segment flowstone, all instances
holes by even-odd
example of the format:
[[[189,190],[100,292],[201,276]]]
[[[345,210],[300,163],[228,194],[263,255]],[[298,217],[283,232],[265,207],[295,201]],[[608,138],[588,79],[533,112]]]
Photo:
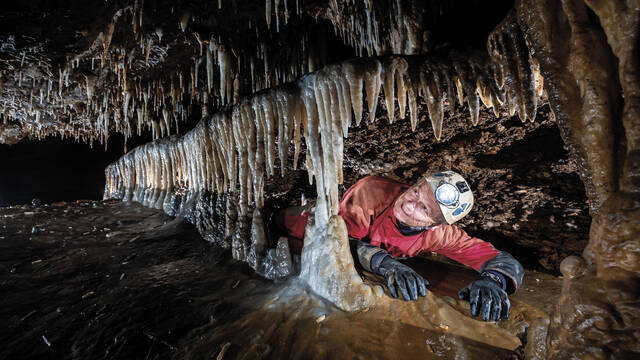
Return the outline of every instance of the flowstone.
[[[537,0],[517,3],[518,20],[532,49],[539,60],[551,106],[555,114],[564,139],[581,165],[581,176],[586,188],[593,219],[590,230],[589,242],[581,257],[567,257],[561,265],[564,281],[560,300],[552,316],[546,341],[546,358],[617,359],[638,358],[640,347],[638,287],[640,280],[639,252],[640,216],[640,185],[638,181],[638,118],[640,82],[637,70],[638,25],[640,21],[639,1],[562,1]]]
[[[302,254],[302,270],[300,276],[310,287],[314,292],[330,301],[339,308],[346,311],[355,311],[367,308],[374,304],[377,298],[383,295],[382,291],[375,291],[369,286],[365,284],[355,270],[353,258],[350,252],[346,224],[340,215],[334,215],[329,220],[328,225],[324,227],[316,224],[314,216],[310,216],[306,229]]]

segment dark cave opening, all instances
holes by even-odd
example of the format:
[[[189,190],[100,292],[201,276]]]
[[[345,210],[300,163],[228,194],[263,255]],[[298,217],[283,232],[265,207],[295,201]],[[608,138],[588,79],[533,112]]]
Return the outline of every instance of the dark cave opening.
[[[123,154],[124,140],[123,135],[115,135],[109,139],[107,150],[97,141],[92,148],[89,144],[77,142],[71,139],[61,140],[57,137],[50,137],[40,140],[33,140],[25,139],[14,145],[0,145],[0,166],[3,170],[0,174],[0,206],[6,206],[24,204],[30,204],[33,199],[37,199],[43,204],[61,201],[92,200],[98,200],[102,198],[104,190],[104,168]],[[150,134],[128,140],[128,146],[137,146],[150,140]]]
[[[0,174],[0,206],[5,206],[31,203],[32,199],[38,199],[43,203],[49,203],[59,201],[73,201],[83,199],[97,200],[101,199],[104,188],[104,179],[103,170],[105,166],[122,155],[122,149],[105,151],[99,145],[91,149],[89,145],[80,143],[67,139],[63,141],[53,138],[49,138],[38,141],[23,140],[12,146],[4,145],[0,146],[0,166],[4,170]]]

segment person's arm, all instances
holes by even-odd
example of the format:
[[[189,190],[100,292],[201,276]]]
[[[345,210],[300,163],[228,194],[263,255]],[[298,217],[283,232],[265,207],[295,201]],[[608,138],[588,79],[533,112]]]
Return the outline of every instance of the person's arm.
[[[393,298],[398,298],[398,291],[402,296],[405,301],[413,300],[417,300],[418,296],[426,296],[426,288],[429,284],[427,280],[423,278],[411,268],[394,259],[384,249],[350,237],[350,243],[353,256],[365,270],[384,276],[387,281],[387,286]]]
[[[497,321],[509,317],[510,305],[508,294],[513,293],[521,285],[524,272],[522,265],[508,253],[496,249],[488,242],[470,236],[460,228],[452,225],[444,226],[440,230],[440,240],[437,247],[431,250],[460,262],[477,270],[480,274],[480,278],[463,288],[458,294],[460,298],[470,300],[472,317],[480,314],[484,321]]]
[[[495,273],[503,277],[505,281],[504,286],[506,291],[513,293],[518,288],[522,281],[523,273],[523,269],[520,263],[507,252],[497,250],[492,244],[483,240],[468,235],[465,231],[454,225],[441,225],[433,229],[436,233],[432,235],[438,239],[437,243],[424,250],[432,251],[450,258],[472,268],[482,274],[488,271]]]

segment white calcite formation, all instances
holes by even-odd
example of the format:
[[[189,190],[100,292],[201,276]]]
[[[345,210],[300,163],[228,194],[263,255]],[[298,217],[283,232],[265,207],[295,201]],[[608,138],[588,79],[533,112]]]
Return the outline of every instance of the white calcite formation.
[[[127,139],[149,130],[155,139],[179,133],[179,124],[192,115],[193,106],[208,106],[215,109],[237,102],[241,93],[252,93],[290,82],[322,65],[325,57],[317,51],[323,47],[308,33],[295,33],[295,38],[286,40],[301,50],[280,57],[258,25],[249,21],[246,25],[252,35],[241,44],[234,44],[220,35],[196,31],[199,14],[189,7],[171,12],[175,19],[180,41],[168,37],[162,27],[143,27],[146,12],[138,1],[132,5],[117,9],[99,32],[85,40],[90,44],[86,50],[54,66],[36,43],[25,50],[15,49],[16,38],[10,37],[0,45],[4,64],[0,69],[0,121],[21,123],[22,132],[38,139],[51,135],[74,139],[91,144],[98,141],[106,147],[111,134],[120,133]],[[402,119],[408,101],[414,127],[417,120],[416,97],[422,93],[431,113],[437,138],[441,127],[438,121],[445,105],[452,106],[455,86],[460,98],[464,86],[473,121],[477,121],[478,100],[497,109],[497,103],[507,101],[509,110],[531,120],[535,115],[535,99],[524,94],[541,83],[535,60],[531,59],[521,36],[514,37],[511,28],[489,39],[489,54],[499,66],[491,71],[475,67],[472,61],[453,61],[443,67],[438,60],[424,69],[403,70],[405,61],[391,60],[389,64],[379,64],[378,82],[366,88],[370,116],[374,117],[377,102],[373,100],[382,84],[385,90],[386,106],[397,95]],[[425,53],[427,49],[419,21],[421,15],[411,13],[394,0],[374,4],[371,0],[330,1],[320,16],[330,21],[337,36],[359,55],[406,54]],[[300,3],[292,0],[266,0],[265,8],[267,31],[276,32],[294,16],[300,16]],[[182,42],[188,47],[178,66],[169,68],[170,55],[176,42]],[[368,74],[376,72],[376,63],[363,62]],[[354,96],[359,95],[350,80],[347,92]],[[482,74],[495,74],[497,83],[484,78]],[[408,90],[389,95],[393,86]],[[505,92],[489,87],[501,87],[506,83],[509,89]],[[360,119],[358,108],[354,114],[357,123]],[[32,41],[25,37],[18,44]],[[483,89],[476,95],[475,87]],[[358,71],[348,71],[356,77]],[[467,64],[461,67],[454,63]]]
[[[329,2],[325,17],[331,22],[335,32],[345,44],[354,49],[359,56],[368,56],[388,54],[417,54],[426,52],[426,46],[422,31],[422,11],[415,8],[409,8],[400,2],[394,0],[385,2],[379,1],[375,3],[371,0],[334,0]]]
[[[373,301],[371,289],[361,284],[355,287],[362,290],[348,296],[337,290],[353,283],[358,276],[351,263],[345,263],[350,256],[343,221],[338,215],[339,194],[338,185],[342,183],[343,140],[348,134],[349,126],[360,124],[366,99],[369,121],[374,119],[379,95],[382,90],[389,122],[407,117],[407,103],[413,130],[418,123],[417,100],[419,95],[426,102],[435,137],[440,140],[445,109],[453,109],[454,101],[467,102],[473,123],[477,123],[480,100],[495,110],[507,100],[510,109],[528,107],[508,102],[524,101],[524,97],[504,96],[509,92],[507,82],[496,82],[495,69],[500,67],[480,54],[464,54],[452,53],[449,58],[394,56],[358,59],[332,65],[302,77],[295,82],[276,87],[239,100],[236,105],[205,118],[191,131],[181,137],[171,136],[140,146],[106,168],[106,183],[104,197],[135,201],[176,214],[189,208],[201,193],[238,193],[238,219],[245,219],[253,215],[249,241],[234,240],[232,246],[234,257],[248,261],[257,271],[266,267],[260,262],[268,258],[261,214],[265,177],[284,176],[289,156],[289,143],[294,143],[293,168],[297,168],[302,139],[306,142],[306,167],[311,180],[315,179],[318,197],[316,203],[313,225],[308,226],[302,261],[302,274],[313,290],[333,301],[342,308],[351,310],[367,306]],[[318,276],[317,269],[323,268],[323,276]],[[324,266],[335,261],[336,266]],[[275,173],[279,164],[280,174]],[[397,101],[399,113],[395,109]]]
[[[291,81],[313,69],[321,60],[316,51],[309,51],[309,34],[300,34],[297,44],[302,50],[284,59],[275,58],[270,44],[264,40],[255,24],[247,23],[247,30],[256,32],[241,48],[233,48],[223,43],[219,34],[203,35],[190,27],[197,15],[190,7],[175,13],[180,40],[169,43],[162,27],[143,28],[144,9],[137,0],[131,5],[118,9],[99,32],[85,40],[91,44],[81,53],[67,56],[66,61],[54,65],[51,59],[43,55],[41,45],[36,44],[19,51],[14,46],[16,42],[29,44],[34,40],[29,37],[16,38],[11,36],[0,44],[0,112],[0,122],[21,122],[24,133],[39,139],[56,135],[62,139],[71,138],[93,145],[95,141],[107,146],[109,135],[120,133],[127,139],[148,130],[154,139],[179,133],[179,124],[191,116],[192,105],[200,106],[207,103],[216,108],[235,103],[242,92],[250,93]],[[187,44],[187,58],[175,67],[166,64],[170,53],[180,41]],[[277,26],[290,16],[287,2],[276,0],[273,8]],[[251,75],[241,79],[240,73]]]

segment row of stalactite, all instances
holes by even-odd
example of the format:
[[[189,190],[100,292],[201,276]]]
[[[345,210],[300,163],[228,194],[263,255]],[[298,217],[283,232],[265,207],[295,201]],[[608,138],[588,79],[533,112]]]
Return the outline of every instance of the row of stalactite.
[[[445,111],[454,111],[456,102],[461,105],[466,101],[472,123],[478,123],[480,101],[498,115],[501,106],[511,115],[518,114],[522,120],[534,121],[538,99],[542,94],[542,81],[535,61],[527,53],[519,28],[501,24],[491,36],[488,45],[490,57],[481,52],[471,53],[452,52],[444,56],[391,56],[356,59],[325,67],[290,83],[256,93],[211,116],[205,115],[196,127],[182,137],[170,136],[138,147],[105,169],[106,181],[104,197],[138,201],[145,205],[163,209],[172,215],[197,213],[202,215],[194,221],[205,234],[213,226],[205,209],[212,207],[206,199],[215,193],[226,198],[223,239],[231,238],[230,245],[234,259],[248,262],[258,273],[273,278],[290,275],[294,268],[286,240],[281,237],[275,249],[268,249],[262,218],[265,177],[284,175],[288,168],[298,169],[303,139],[306,146],[305,166],[311,183],[315,178],[317,193],[315,208],[307,226],[302,254],[300,276],[313,291],[345,310],[362,309],[374,303],[376,293],[362,281],[355,271],[348,249],[346,228],[338,213],[339,196],[338,185],[342,183],[343,141],[352,125],[359,126],[364,114],[373,123],[381,90],[389,122],[410,116],[413,131],[418,125],[418,97],[425,101],[435,138],[441,139]],[[237,214],[230,206],[237,195]],[[293,165],[288,165],[291,146],[293,150]]]
[[[236,103],[241,93],[258,91],[292,81],[305,73],[314,71],[323,61],[322,56],[312,49],[309,34],[300,35],[298,50],[275,59],[269,44],[259,32],[259,26],[250,22],[246,25],[257,30],[253,49],[231,49],[214,35],[204,37],[197,32],[190,32],[189,24],[196,16],[191,9],[176,13],[179,27],[195,45],[189,64],[153,80],[143,79],[142,73],[161,65],[167,58],[168,45],[161,28],[143,30],[144,8],[138,0],[132,5],[116,11],[111,20],[85,52],[69,59],[65,65],[56,71],[45,61],[37,61],[42,67],[41,76],[27,76],[22,70],[0,75],[1,116],[5,121],[20,121],[27,132],[38,138],[56,134],[63,138],[74,138],[92,144],[97,140],[106,146],[111,133],[122,133],[127,138],[150,130],[153,140],[179,132],[179,124],[192,114],[192,104],[215,108]],[[385,5],[391,12],[388,36],[381,38],[374,6],[371,1],[334,1],[330,2],[326,16],[331,22],[337,35],[360,54],[413,53],[421,51],[421,34],[413,34],[408,29],[414,28],[400,6],[393,1]],[[506,23],[504,31],[490,41],[490,55],[495,58],[515,52],[525,52],[515,57],[498,58],[498,63],[515,62],[507,67],[517,74],[504,74],[505,78],[528,75],[528,56],[517,24]],[[290,1],[266,0],[267,25],[273,14],[284,14],[285,22],[289,15]],[[139,45],[128,49],[112,42],[115,33],[126,33]],[[533,116],[531,103],[522,102],[517,99],[522,91],[518,89],[506,94],[516,100],[507,103],[526,103],[526,109],[520,109],[518,113]],[[23,69],[25,54],[16,54],[16,69]],[[485,104],[495,104],[496,99],[487,98],[488,94],[478,94]],[[451,83],[455,81],[442,76],[438,81]],[[471,69],[484,74],[493,74],[485,69]],[[440,71],[437,64],[426,73]],[[470,105],[475,108],[475,99],[470,99]],[[35,61],[30,54],[26,62]],[[505,43],[506,49],[500,49],[500,43]],[[300,6],[296,1],[296,15]],[[437,93],[439,87],[431,89]]]
[[[0,73],[0,118],[5,122],[21,122],[28,133],[37,138],[58,134],[61,138],[74,138],[93,145],[95,140],[106,145],[109,135],[120,132],[127,138],[149,130],[154,140],[179,131],[179,124],[191,115],[192,105],[207,106],[216,108],[235,103],[241,92],[254,92],[291,81],[323,64],[318,52],[311,51],[308,33],[299,37],[298,51],[276,60],[270,50],[270,45],[255,24],[248,23],[249,29],[256,27],[256,37],[246,44],[256,43],[251,49],[230,49],[215,35],[205,37],[189,30],[189,23],[196,15],[189,10],[177,13],[178,27],[183,31],[188,42],[195,44],[189,64],[170,71],[169,75],[150,80],[143,77],[144,72],[161,66],[168,56],[169,45],[161,27],[143,30],[144,9],[141,2],[136,0],[133,4],[116,11],[111,20],[86,51],[71,58],[57,70],[51,70],[50,59],[38,59],[30,55],[24,60],[24,54],[17,54],[12,64],[16,71]],[[112,42],[116,33],[130,37],[138,44],[131,48]],[[275,9],[288,5],[275,1]],[[241,79],[241,73],[252,74]]]
[[[435,137],[440,140],[445,110],[466,101],[473,124],[478,123],[480,102],[496,111],[503,104],[511,114],[518,113],[521,119],[534,120],[540,88],[535,62],[525,53],[515,52],[519,47],[505,31],[489,40],[492,58],[501,62],[490,61],[480,53],[452,53],[447,57],[405,57],[393,56],[352,60],[323,68],[296,81],[242,99],[235,105],[204,119],[191,131],[179,138],[172,136],[138,147],[107,168],[105,197],[125,197],[162,209],[165,195],[181,188],[192,193],[211,191],[220,193],[239,191],[240,213],[247,216],[249,205],[262,208],[264,178],[274,176],[278,165],[282,177],[288,167],[289,144],[293,143],[293,169],[297,169],[303,136],[308,150],[305,163],[311,181],[315,176],[319,197],[318,204],[326,215],[338,213],[338,184],[342,183],[343,138],[348,136],[349,126],[361,124],[365,99],[370,121],[374,120],[380,92],[384,91],[384,101],[389,121],[393,122],[396,116],[395,107],[397,102],[400,118],[405,118],[408,109],[414,131],[418,121],[418,95],[426,102]]]

